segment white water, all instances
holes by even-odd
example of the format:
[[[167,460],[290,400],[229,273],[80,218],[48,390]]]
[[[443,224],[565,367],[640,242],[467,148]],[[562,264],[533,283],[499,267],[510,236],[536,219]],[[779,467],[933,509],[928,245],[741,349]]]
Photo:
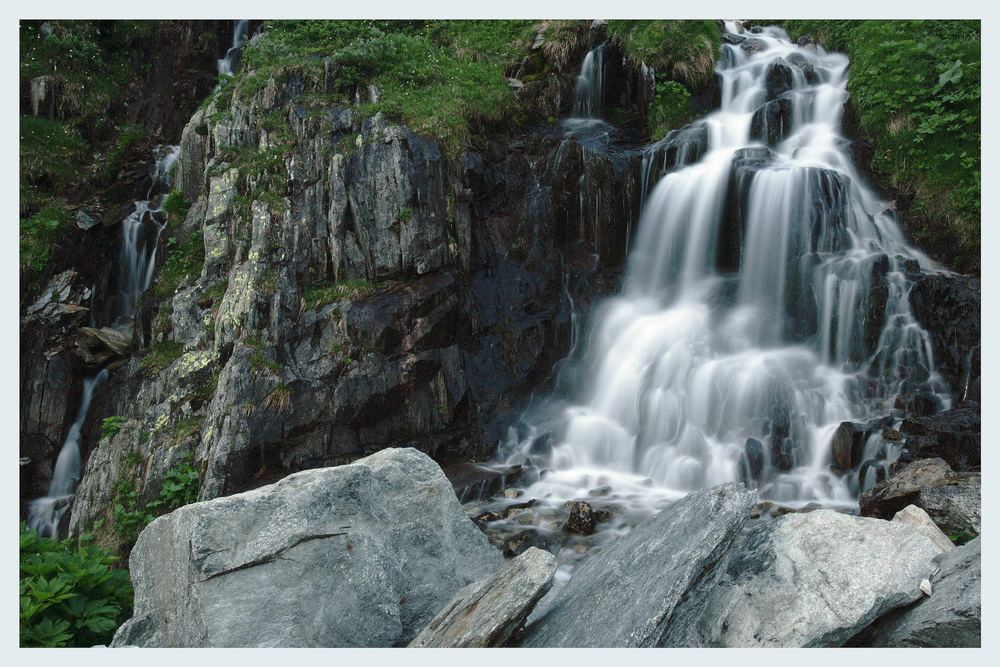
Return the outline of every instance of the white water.
[[[108,371],[103,369],[95,376],[84,380],[80,403],[76,418],[69,430],[57,458],[49,488],[46,496],[32,501],[29,507],[28,525],[41,536],[57,537],[58,526],[68,507],[80,475],[81,460],[80,449],[80,440],[81,430],[86,419],[94,392],[107,379]]]
[[[604,57],[605,45],[602,44],[591,50],[586,55],[576,82],[573,110],[573,117],[578,118],[601,118],[603,109],[604,67]]]
[[[851,165],[839,127],[846,94],[848,58],[816,48],[797,48],[779,28],[769,28],[753,36],[767,47],[751,56],[737,45],[724,44],[720,66],[722,107],[700,121],[709,135],[706,154],[690,166],[683,147],[678,169],[663,176],[648,195],[628,259],[625,288],[595,311],[575,402],[545,420],[527,418],[526,436],[514,434],[502,449],[510,463],[529,463],[540,470],[540,479],[526,490],[526,497],[558,501],[584,496],[594,487],[611,485],[615,498],[648,508],[695,490],[739,479],[760,489],[762,497],[793,505],[817,502],[831,506],[853,507],[861,489],[874,483],[874,468],[897,454],[876,435],[865,446],[866,465],[844,475],[831,470],[830,439],[839,422],[886,415],[916,392],[936,394],[942,407],[949,407],[946,388],[934,368],[928,338],[909,313],[905,267],[938,270],[928,258],[907,245],[897,225]],[[776,62],[811,65],[814,77],[793,66],[792,87],[783,96],[792,105],[783,140],[768,151],[750,135],[753,114],[766,100],[767,70]],[[749,180],[738,239],[738,267],[721,271],[716,249],[735,233],[725,214],[735,166],[755,160],[763,166],[738,172]],[[593,115],[599,58],[592,50],[580,71],[574,115]],[[865,344],[865,320],[879,315],[871,309],[875,270],[884,271],[884,322],[874,322],[877,344]],[[763,473],[751,476],[745,453],[749,437],[763,444]],[[653,156],[642,160],[643,195]],[[727,32],[743,32],[740,25],[729,21]]]
[[[228,76],[233,75],[233,68],[235,59],[240,49],[246,40],[249,20],[237,20],[234,24],[233,38],[231,47],[227,51],[225,57],[217,61],[217,67],[219,75]]]

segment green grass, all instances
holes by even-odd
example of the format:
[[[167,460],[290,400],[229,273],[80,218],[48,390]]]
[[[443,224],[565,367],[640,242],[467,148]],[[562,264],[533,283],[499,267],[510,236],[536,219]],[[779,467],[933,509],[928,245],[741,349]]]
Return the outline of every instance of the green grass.
[[[129,149],[147,136],[145,128],[133,125],[129,125],[117,130],[115,141],[106,156],[104,165],[105,175],[109,180],[117,177]]]
[[[66,226],[70,218],[69,210],[60,205],[52,204],[45,207],[30,217],[20,221],[19,260],[21,270],[36,273],[42,271],[48,263],[53,248],[61,230]]]
[[[52,187],[64,187],[80,177],[80,167],[86,155],[88,146],[77,129],[62,121],[23,116],[20,120],[20,176],[22,184],[41,181],[45,182]]]
[[[327,304],[368,294],[384,287],[389,283],[381,282],[375,282],[359,279],[350,279],[328,284],[311,286],[303,292],[303,301],[307,309],[314,309]]]
[[[720,32],[714,20],[610,20],[608,24],[608,34],[621,45],[627,56],[637,62],[644,62],[659,72],[690,86],[699,86],[711,79],[720,45]]]
[[[190,208],[191,203],[178,191],[174,190],[167,194],[161,205],[161,209],[167,213],[169,222],[173,225],[183,223]]]
[[[169,340],[153,343],[141,362],[140,367],[151,375],[155,375],[159,373],[183,355],[184,349],[183,344],[177,341]]]
[[[784,22],[792,38],[812,33],[829,49],[845,51],[852,59],[848,91],[857,110],[861,127],[876,147],[872,167],[881,181],[895,189],[915,193],[914,209],[919,223],[908,230],[916,243],[944,251],[946,261],[960,268],[978,267],[980,223],[981,169],[980,165],[981,123],[981,100],[980,25],[978,21],[834,21],[801,20]]]
[[[204,262],[205,257],[203,233],[198,230],[193,232],[183,241],[179,243],[173,243],[173,237],[168,243],[168,254],[159,275],[155,289],[156,295],[161,298],[172,297],[180,286],[188,277],[196,278],[200,275]]]

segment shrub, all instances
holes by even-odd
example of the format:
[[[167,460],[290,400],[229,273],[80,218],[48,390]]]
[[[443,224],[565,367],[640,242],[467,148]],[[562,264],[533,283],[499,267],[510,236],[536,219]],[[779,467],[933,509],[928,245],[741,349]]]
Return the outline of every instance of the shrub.
[[[21,270],[39,272],[47,265],[56,239],[60,231],[69,220],[70,216],[69,212],[64,206],[52,204],[45,207],[29,218],[20,220],[20,234],[19,245]]]
[[[135,466],[127,466],[118,483],[113,508],[115,532],[129,543],[134,543],[142,529],[157,517],[197,501],[199,486],[199,473],[192,463],[192,454],[186,453],[179,463],[169,469],[165,476],[159,493],[155,499],[140,507],[138,492],[134,484],[128,476]]]
[[[169,222],[173,224],[184,221],[190,208],[190,202],[178,191],[174,190],[165,196],[160,206],[161,210],[167,214]]]
[[[42,538],[22,522],[20,526],[20,645],[28,647],[56,647],[67,646],[86,647],[109,642],[116,628],[131,615],[133,594],[127,571],[113,568],[116,557],[90,543],[89,538],[83,537],[78,541]]]
[[[648,113],[648,126],[650,137],[654,140],[658,140],[664,137],[669,131],[681,127],[691,120],[693,114],[689,100],[691,93],[679,82],[657,78],[654,99],[651,104]]]
[[[124,417],[118,415],[109,417],[103,419],[101,423],[101,438],[112,438],[120,432],[122,424],[124,423]]]

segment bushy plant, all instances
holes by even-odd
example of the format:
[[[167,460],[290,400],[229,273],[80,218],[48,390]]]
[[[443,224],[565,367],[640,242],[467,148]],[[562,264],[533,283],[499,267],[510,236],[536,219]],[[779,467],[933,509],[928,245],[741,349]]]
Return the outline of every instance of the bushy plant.
[[[36,272],[40,271],[45,267],[49,260],[52,248],[60,231],[70,218],[69,212],[61,205],[49,204],[29,218],[20,220],[20,234],[19,245],[21,270]]]
[[[101,438],[112,438],[119,433],[124,422],[124,416],[116,415],[102,419],[101,426]]]
[[[28,647],[60,647],[65,646],[86,647],[109,642],[116,628],[131,615],[133,594],[127,571],[113,567],[118,558],[91,544],[88,538],[60,540],[40,537],[23,522],[20,526],[20,645]]]
[[[114,529],[117,534],[129,543],[133,543],[143,528],[159,516],[197,501],[199,486],[199,474],[193,463],[193,456],[187,452],[178,463],[167,471],[157,498],[141,506],[139,494],[130,478],[136,463],[124,466],[123,474],[116,487],[116,493],[113,505]]]

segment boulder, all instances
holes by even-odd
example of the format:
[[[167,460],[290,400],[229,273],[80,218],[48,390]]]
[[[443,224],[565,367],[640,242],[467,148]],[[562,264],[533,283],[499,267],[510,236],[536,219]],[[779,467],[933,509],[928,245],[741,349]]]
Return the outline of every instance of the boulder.
[[[925,511],[914,505],[909,505],[896,513],[891,522],[912,525],[931,540],[941,553],[953,550],[955,546],[949,538],[942,532]]]
[[[920,583],[936,569],[932,561],[938,550],[930,540],[912,526],[841,514],[831,510],[790,514],[757,527],[733,548],[722,578],[710,593],[706,606],[688,645],[735,647],[784,647],[839,646],[884,613],[920,598]]]
[[[901,423],[900,430],[906,437],[906,448],[914,458],[926,458],[939,457],[945,460],[954,470],[963,471],[979,468],[981,456],[981,422],[979,406],[971,402],[967,402],[953,409],[925,416],[910,416]]]
[[[747,438],[745,445],[745,455],[747,463],[749,475],[751,479],[758,479],[762,476],[765,462],[764,451],[764,444],[755,438]]]
[[[885,481],[879,483],[863,494],[860,500],[861,515],[889,519],[908,505],[914,505],[924,510],[941,530],[947,535],[976,534],[980,533],[981,515],[981,475],[977,473],[961,473],[953,471],[943,459],[924,459],[909,463]]]
[[[775,100],[793,88],[793,73],[791,68],[782,62],[774,62],[768,69],[765,75],[766,100]]]
[[[469,586],[458,592],[452,600],[411,643],[410,647],[452,647],[479,648],[503,646],[522,625],[536,604],[551,588],[556,568],[555,556],[546,551],[532,547],[516,558],[509,561],[492,576]]]
[[[883,647],[979,647],[981,643],[981,540],[978,538],[961,547],[939,556],[934,560],[941,568],[932,578],[932,593],[914,605],[890,614],[876,622],[865,634],[860,645]]]
[[[546,614],[527,627],[521,645],[531,647],[643,647],[676,645],[676,636],[683,633],[688,619],[696,618],[707,593],[713,586],[720,571],[717,567],[728,547],[741,529],[757,496],[739,484],[730,483],[688,495],[645,521],[579,566],[567,584],[556,594]]]
[[[564,527],[567,532],[575,533],[583,535],[589,535],[595,532],[596,524],[596,519],[592,508],[587,502],[581,501],[572,501],[565,504],[570,513]]]
[[[793,116],[792,101],[786,97],[779,98],[767,101],[756,110],[751,120],[751,138],[758,140],[770,146],[775,146],[779,144],[791,133]]]
[[[458,590],[495,571],[504,560],[464,513],[441,469],[423,453],[408,449],[386,449],[348,465],[304,471],[252,491],[185,506],[154,521],[142,531],[130,557],[129,568],[135,591],[134,616],[117,631],[112,646],[276,646],[291,647],[398,646],[408,644]]]

